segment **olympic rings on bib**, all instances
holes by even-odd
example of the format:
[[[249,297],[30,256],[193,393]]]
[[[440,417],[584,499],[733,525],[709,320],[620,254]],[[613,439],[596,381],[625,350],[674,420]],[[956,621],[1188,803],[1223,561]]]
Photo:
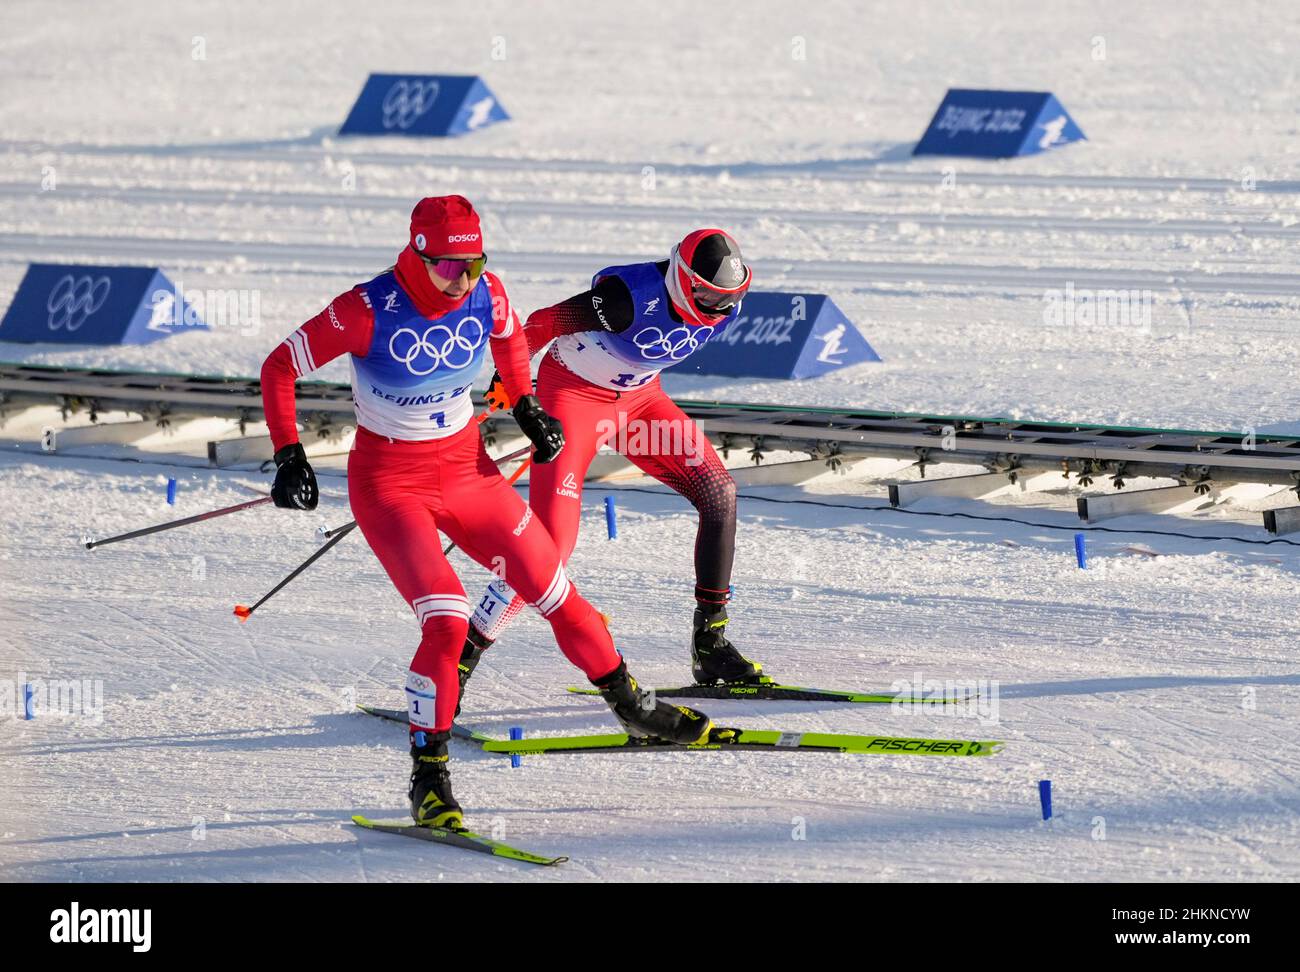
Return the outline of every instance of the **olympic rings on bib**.
[[[680,327],[670,330],[666,336],[659,328],[651,326],[638,331],[634,337],[634,343],[646,358],[653,360],[668,357],[675,361],[681,360],[696,350],[700,343],[697,337],[687,327]],[[652,331],[659,336],[651,339],[647,337]],[[675,339],[679,332],[685,337]]]
[[[487,335],[487,330],[477,317],[469,316],[461,319],[454,331],[444,324],[433,324],[421,334],[410,328],[403,327],[394,332],[389,342],[389,351],[393,359],[404,364],[413,375],[422,376],[430,374],[441,366],[451,370],[461,370],[469,365]],[[401,343],[406,346],[399,352],[399,337],[410,336]],[[465,333],[469,324],[469,336]]]

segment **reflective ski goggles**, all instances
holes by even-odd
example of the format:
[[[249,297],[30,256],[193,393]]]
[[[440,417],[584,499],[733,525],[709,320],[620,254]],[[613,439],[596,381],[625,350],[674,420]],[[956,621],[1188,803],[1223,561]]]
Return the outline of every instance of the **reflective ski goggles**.
[[[721,314],[729,313],[743,298],[749,288],[753,275],[746,265],[744,279],[738,287],[728,290],[719,288],[692,274],[692,297],[697,307],[704,311]]]
[[[487,259],[486,254],[470,259],[449,258],[435,259],[418,254],[423,262],[430,266],[438,276],[446,280],[455,281],[463,274],[467,274],[471,282],[477,280],[483,273]]]

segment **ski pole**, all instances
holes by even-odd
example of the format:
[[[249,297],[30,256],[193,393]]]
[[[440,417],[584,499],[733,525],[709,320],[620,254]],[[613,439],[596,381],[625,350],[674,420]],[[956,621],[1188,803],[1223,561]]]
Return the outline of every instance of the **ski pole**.
[[[92,549],[99,546],[136,538],[176,528],[255,507],[272,501],[272,496],[266,495],[256,499],[232,506],[215,510],[98,540],[84,540],[85,549]]]
[[[355,521],[332,532],[332,538],[251,607],[240,605],[235,606],[233,613],[240,619],[241,623],[245,622],[254,611],[305,570],[348,534],[356,525]]]
[[[261,505],[271,501],[272,497],[268,495],[263,495],[258,499],[216,510],[138,530],[98,540],[91,539],[82,541],[86,549],[140,537],[176,528]],[[474,420],[481,425],[492,413],[504,407],[504,403],[491,401],[488,409]],[[523,449],[496,461],[500,462],[522,455]],[[343,527],[326,535],[332,538],[336,534],[342,535]],[[345,529],[350,529],[352,524]]]
[[[532,461],[530,455],[520,466],[507,480],[508,484],[513,485],[530,466]],[[528,451],[526,449],[504,458],[507,460],[516,457],[524,451]]]
[[[320,534],[328,540],[324,545],[252,606],[236,605],[233,612],[243,623],[258,608],[305,570],[357,526],[356,520]],[[521,456],[530,451],[531,445],[494,460],[497,465]],[[529,458],[510,476],[509,483],[515,482],[531,462]],[[444,551],[444,555],[454,547],[453,542]]]
[[[323,530],[320,535],[328,541],[317,551],[251,607],[236,605],[233,612],[243,623],[258,608],[319,558],[358,525],[355,520],[331,530]],[[476,424],[482,425],[492,413],[503,406],[497,403],[490,403],[489,408],[475,419]],[[496,460],[498,464],[520,455],[529,450],[525,448]]]

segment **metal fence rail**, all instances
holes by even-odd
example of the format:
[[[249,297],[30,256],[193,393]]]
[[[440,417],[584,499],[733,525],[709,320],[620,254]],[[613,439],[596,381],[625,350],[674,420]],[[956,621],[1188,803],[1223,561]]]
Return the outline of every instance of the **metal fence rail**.
[[[1025,473],[1056,469],[1085,486],[1104,476],[1117,488],[1133,477],[1171,478],[1201,490],[1243,482],[1300,488],[1300,438],[1279,436],[1244,437],[1226,432],[1122,427],[1089,424],[1027,422],[1001,417],[954,416],[681,400],[677,402],[723,449],[746,448],[757,463],[771,450],[801,451],[831,463],[866,457],[904,458],[915,462],[923,477],[928,466],[939,463],[971,464],[1015,480]],[[160,424],[187,417],[229,417],[243,425],[263,420],[259,379],[0,364],[0,415],[33,404],[58,405],[66,416],[85,412],[93,422],[101,411],[131,411]],[[350,385],[311,381],[298,383],[299,420],[322,435],[355,423]],[[506,414],[489,419],[489,427],[514,421]]]

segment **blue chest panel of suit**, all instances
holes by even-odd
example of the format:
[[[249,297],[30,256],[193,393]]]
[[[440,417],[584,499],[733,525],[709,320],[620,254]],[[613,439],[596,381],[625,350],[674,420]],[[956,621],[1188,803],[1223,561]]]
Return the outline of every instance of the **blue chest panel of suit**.
[[[716,325],[695,325],[688,322],[674,320],[670,311],[670,302],[663,276],[654,262],[606,268],[593,277],[593,287],[602,278],[614,276],[622,280],[630,292],[634,305],[633,323],[621,333],[590,332],[585,335],[616,357],[634,367],[658,370],[674,365],[685,359],[726,328],[737,316],[739,307]]]
[[[470,388],[484,361],[493,324],[491,295],[485,279],[481,278],[461,307],[438,318],[422,317],[391,270],[363,285],[375,319],[370,347],[365,357],[352,356],[354,399],[359,422],[373,431],[396,438],[421,440],[441,437],[462,427],[472,414]]]
[[[407,391],[433,391],[465,383],[477,374],[487,348],[492,324],[492,303],[486,281],[481,278],[466,301],[457,309],[439,318],[429,319],[421,315],[392,272],[388,271],[364,285],[374,314],[375,323],[370,349],[365,358],[357,360],[357,372],[368,380],[388,389]]]

